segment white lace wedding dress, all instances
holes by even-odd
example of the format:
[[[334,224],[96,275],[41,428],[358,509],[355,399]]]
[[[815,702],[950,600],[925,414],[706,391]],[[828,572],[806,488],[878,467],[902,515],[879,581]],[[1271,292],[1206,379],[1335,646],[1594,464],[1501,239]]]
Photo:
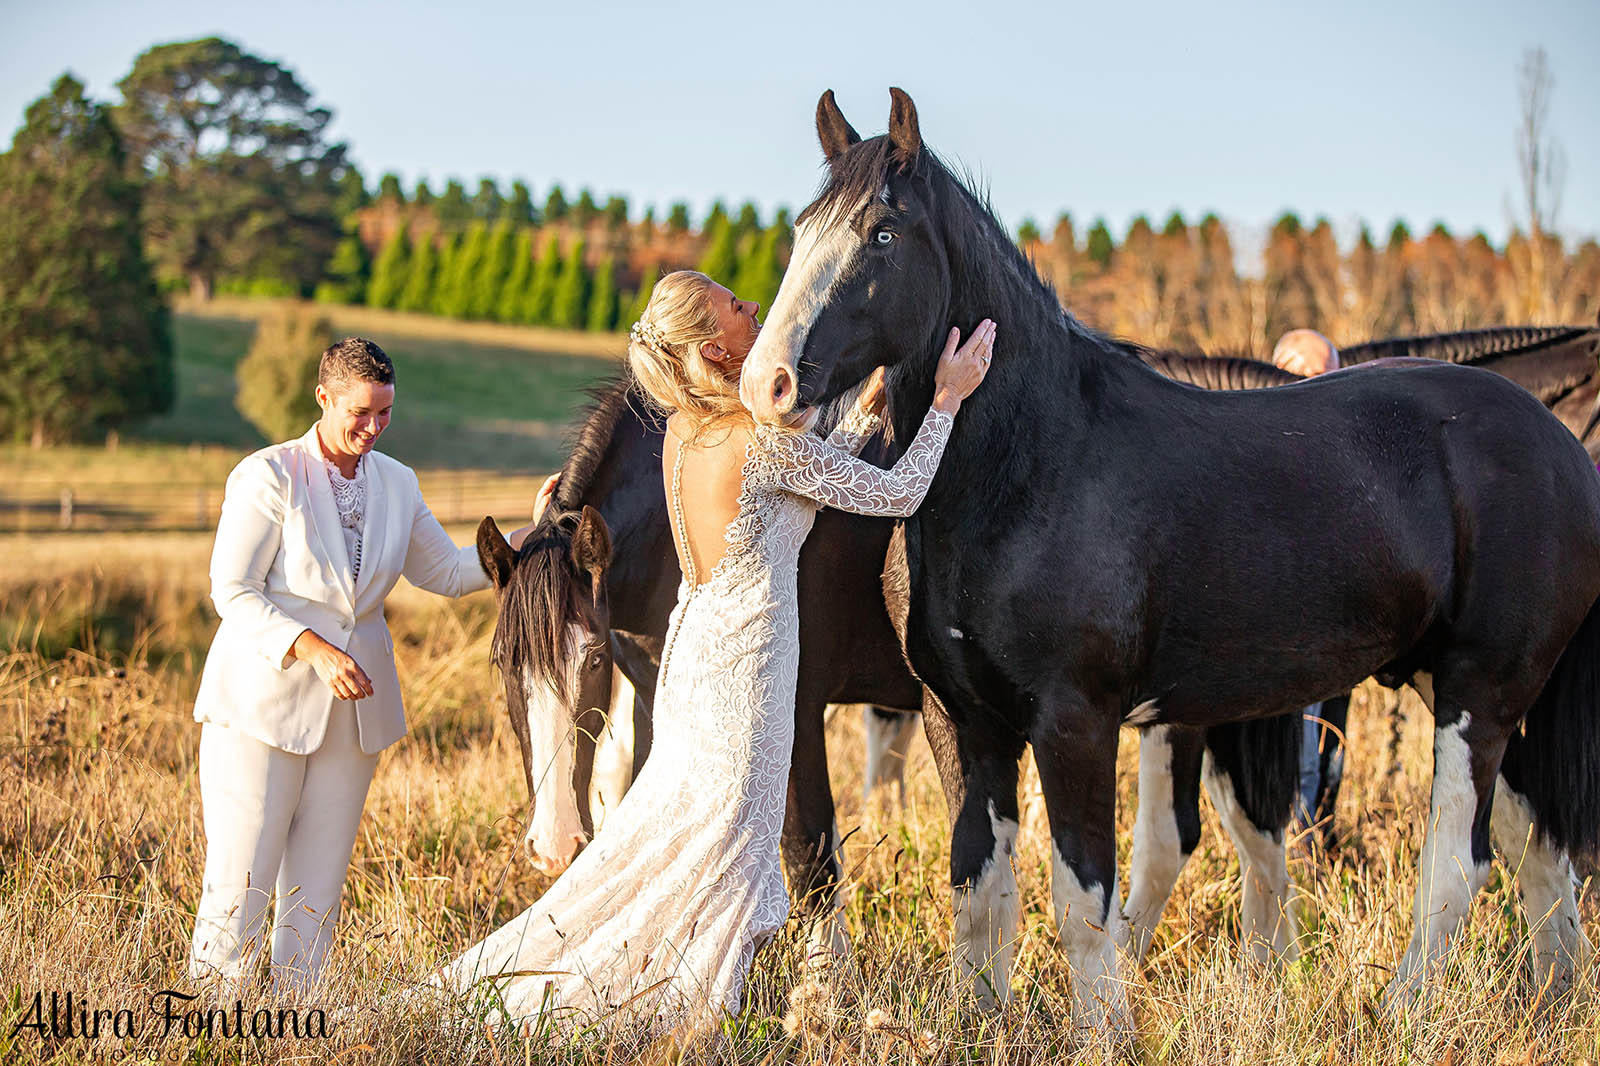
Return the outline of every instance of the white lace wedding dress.
[[[590,845],[534,905],[449,964],[443,979],[458,991],[488,977],[500,996],[496,1018],[532,1025],[543,1016],[626,1023],[654,1033],[666,1029],[699,1030],[737,1012],[755,950],[781,928],[789,914],[779,850],[791,753],[798,658],[797,557],[820,505],[875,515],[908,515],[921,503],[941,457],[954,417],[932,409],[896,467],[886,471],[855,458],[877,422],[857,408],[826,442],[815,434],[758,430],[747,451],[737,517],[726,527],[726,555],[702,584],[690,564],[669,622],[655,702],[653,749],[640,775]],[[673,472],[672,515],[682,538],[681,449]]]

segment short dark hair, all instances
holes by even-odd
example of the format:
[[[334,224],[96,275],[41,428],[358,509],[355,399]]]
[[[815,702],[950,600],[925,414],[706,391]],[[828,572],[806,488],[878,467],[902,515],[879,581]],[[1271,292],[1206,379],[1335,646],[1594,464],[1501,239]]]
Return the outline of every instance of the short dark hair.
[[[337,384],[361,381],[384,385],[394,385],[395,371],[392,361],[376,343],[362,337],[347,337],[331,345],[321,355],[318,372],[318,383],[327,389]]]

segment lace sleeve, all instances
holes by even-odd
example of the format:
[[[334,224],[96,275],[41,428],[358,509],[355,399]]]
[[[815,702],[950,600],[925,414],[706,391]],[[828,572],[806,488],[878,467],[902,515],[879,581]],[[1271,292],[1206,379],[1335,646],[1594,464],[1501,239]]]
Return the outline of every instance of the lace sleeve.
[[[778,487],[844,511],[870,515],[903,517],[912,514],[921,503],[936,471],[955,417],[931,407],[915,437],[894,468],[884,471],[808,433],[776,435],[773,439],[778,453],[771,468],[771,478]]]
[[[833,447],[855,456],[859,455],[865,444],[881,426],[881,418],[876,414],[870,413],[858,406],[854,406],[845,418],[841,420],[827,439],[827,443]]]

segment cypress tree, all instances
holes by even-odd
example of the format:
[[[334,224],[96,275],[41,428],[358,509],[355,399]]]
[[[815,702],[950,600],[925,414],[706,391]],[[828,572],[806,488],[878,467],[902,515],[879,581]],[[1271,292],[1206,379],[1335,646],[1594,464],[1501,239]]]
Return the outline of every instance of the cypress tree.
[[[430,208],[436,199],[425,178],[419,178],[414,189],[412,203],[418,207],[425,208]]]
[[[763,230],[747,255],[741,260],[732,289],[739,298],[757,302],[763,310],[769,309],[781,283],[782,271],[779,259],[779,243],[786,231],[774,225]]]
[[[378,195],[378,200],[388,200],[401,205],[407,202],[398,175],[393,172],[387,172],[381,177]]]
[[[439,257],[429,309],[431,314],[451,316],[450,308],[455,305],[455,280],[463,246],[458,234],[448,234],[439,249]]]
[[[419,241],[412,256],[404,287],[398,300],[397,307],[402,310],[417,312],[428,312],[432,310],[433,296],[439,258],[432,233],[427,233]]]
[[[507,216],[515,226],[527,226],[536,223],[536,214],[529,187],[526,183],[520,180],[515,180],[512,185],[512,193],[506,208]]]
[[[1086,237],[1085,252],[1088,259],[1095,263],[1103,270],[1109,268],[1114,254],[1114,242],[1108,227],[1103,218],[1097,218]]]
[[[581,328],[584,323],[589,287],[589,276],[584,264],[585,242],[581,237],[573,243],[562,264],[554,290],[550,314],[550,324],[559,328]]]
[[[512,250],[510,269],[498,292],[494,306],[494,316],[498,321],[510,323],[523,321],[522,313],[527,290],[533,269],[533,253],[531,231],[526,228],[518,229]]]
[[[553,186],[547,197],[544,209],[544,218],[546,223],[563,221],[569,213],[569,206],[560,184]]]
[[[325,269],[325,279],[316,287],[314,299],[320,303],[358,304],[364,301],[372,267],[370,254],[356,232],[355,219],[351,218],[346,225],[347,234],[336,247],[333,255]]]
[[[732,226],[725,213],[715,214],[707,231],[708,243],[696,269],[714,280],[724,284],[734,276],[737,265],[737,254],[736,237]]]
[[[449,179],[445,190],[435,205],[435,214],[442,225],[448,229],[461,226],[472,217],[472,208],[462,183],[456,179]]]
[[[632,324],[642,318],[647,304],[656,284],[659,280],[661,274],[660,267],[652,265],[642,277],[639,289],[631,306],[626,310],[625,319],[621,324],[623,328],[631,328]]]
[[[687,231],[690,227],[690,216],[688,204],[679,200],[670,206],[666,227],[669,234],[674,236]]]
[[[480,178],[478,189],[471,202],[472,216],[490,223],[498,221],[502,216],[505,206],[505,201],[495,180],[488,177]]]
[[[31,104],[9,151],[0,155],[0,437],[31,437],[36,444],[77,438],[171,407],[176,386],[168,311],[159,296],[141,236],[141,188],[129,178],[126,154],[106,107],[88,99],[81,84],[66,74],[55,82],[49,94]]]
[[[367,302],[369,306],[392,309],[399,306],[401,295],[404,290],[411,264],[412,252],[406,229],[403,225],[398,227],[381,251],[373,267],[372,278],[367,290]]]
[[[616,326],[617,296],[615,284],[615,261],[609,254],[600,263],[595,273],[587,309],[587,328],[591,331],[601,332],[613,330]]]
[[[500,296],[511,271],[513,248],[516,238],[510,221],[500,220],[488,231],[484,252],[471,279],[467,315],[474,319],[487,319],[495,316]]]
[[[600,215],[600,210],[589,188],[583,188],[580,192],[579,199],[572,212],[573,221],[581,229],[585,229]]]
[[[552,233],[546,237],[531,276],[522,319],[525,323],[537,325],[549,325],[561,259],[558,237]]]

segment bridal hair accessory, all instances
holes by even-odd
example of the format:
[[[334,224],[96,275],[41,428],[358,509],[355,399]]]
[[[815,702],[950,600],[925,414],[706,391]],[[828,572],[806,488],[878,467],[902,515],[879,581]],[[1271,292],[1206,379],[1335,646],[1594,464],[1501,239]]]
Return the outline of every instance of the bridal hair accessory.
[[[643,318],[634,323],[630,330],[629,339],[663,351],[667,350],[667,342],[657,327]]]

